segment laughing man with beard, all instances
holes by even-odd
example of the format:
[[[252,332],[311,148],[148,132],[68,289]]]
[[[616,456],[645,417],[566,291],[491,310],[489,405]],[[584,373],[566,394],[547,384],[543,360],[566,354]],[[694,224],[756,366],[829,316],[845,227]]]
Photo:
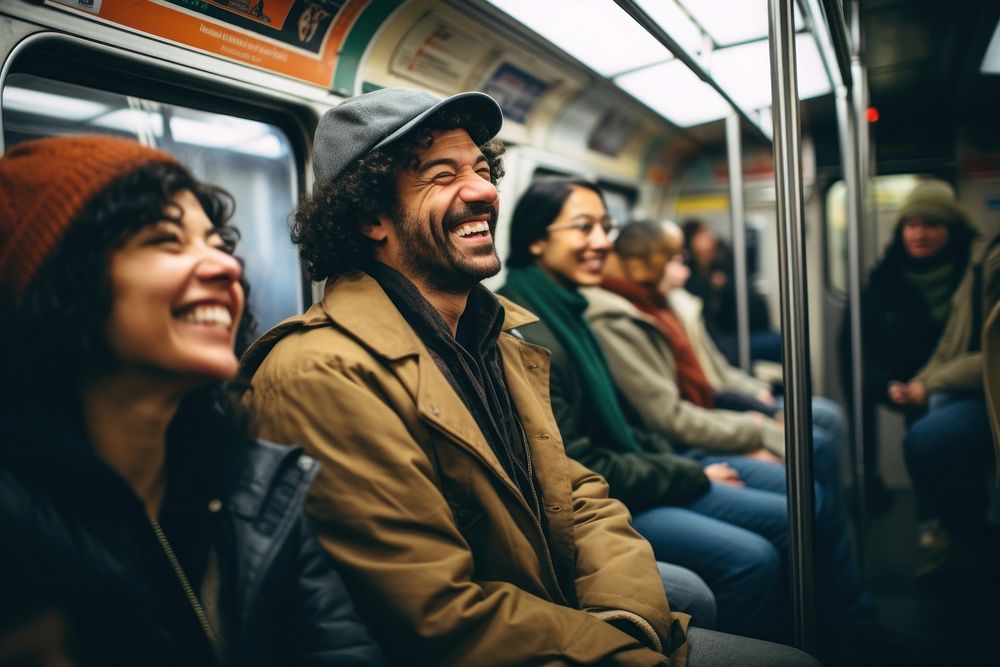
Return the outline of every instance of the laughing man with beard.
[[[628,510],[608,496],[604,479],[566,457],[548,399],[548,354],[522,340],[512,330],[537,318],[478,285],[501,268],[494,246],[502,147],[494,138],[503,121],[497,102],[480,93],[465,93],[441,100],[424,92],[393,87],[353,98],[328,111],[319,122],[314,145],[315,188],[296,211],[293,238],[313,280],[327,282],[323,301],[266,333],[246,354],[243,365],[252,385],[247,397],[259,436],[302,445],[323,464],[307,505],[319,524],[321,544],[339,565],[362,613],[396,665],[679,665],[701,645],[707,659],[730,638],[700,629],[685,633],[687,616],[670,612],[650,546],[631,528]]]

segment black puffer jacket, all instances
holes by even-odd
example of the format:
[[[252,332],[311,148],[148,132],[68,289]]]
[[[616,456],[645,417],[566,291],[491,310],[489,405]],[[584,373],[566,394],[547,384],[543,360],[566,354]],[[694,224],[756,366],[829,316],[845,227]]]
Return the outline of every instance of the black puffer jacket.
[[[214,654],[138,499],[122,477],[90,453],[87,444],[50,428],[16,426],[0,424],[0,530],[4,546],[0,552],[0,620],[9,627],[32,608],[60,610],[69,630],[70,652],[78,665],[216,665]],[[359,619],[343,585],[318,543],[301,504],[319,466],[299,449],[251,441],[242,480],[211,522],[220,566],[220,604],[229,661],[231,665],[381,665],[383,657]],[[197,589],[201,573],[194,563],[189,574]],[[189,570],[179,544],[173,546]],[[164,528],[172,543],[171,527],[163,520]]]

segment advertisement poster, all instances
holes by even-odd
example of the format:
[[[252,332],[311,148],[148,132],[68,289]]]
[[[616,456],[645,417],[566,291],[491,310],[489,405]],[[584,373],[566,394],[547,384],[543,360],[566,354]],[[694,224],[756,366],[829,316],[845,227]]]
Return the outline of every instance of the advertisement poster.
[[[617,156],[624,147],[635,128],[636,124],[628,117],[613,110],[608,110],[601,118],[595,127],[588,140],[588,148],[598,153],[611,157]]]
[[[390,65],[391,72],[424,86],[446,92],[461,88],[488,48],[482,40],[459,29],[432,13],[425,16],[412,27],[396,49]]]
[[[47,0],[48,4],[77,10],[95,18],[229,59],[327,88],[331,85],[338,52],[353,22],[371,0]]]
[[[535,77],[510,63],[503,62],[494,72],[480,89],[496,99],[503,111],[505,118],[523,124],[537,101],[549,87],[547,83]]]

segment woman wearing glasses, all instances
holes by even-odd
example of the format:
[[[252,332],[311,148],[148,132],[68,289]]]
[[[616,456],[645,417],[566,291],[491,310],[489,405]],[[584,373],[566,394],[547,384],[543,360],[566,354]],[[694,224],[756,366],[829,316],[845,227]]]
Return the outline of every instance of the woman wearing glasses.
[[[234,346],[251,328],[241,264],[232,254],[237,234],[227,222],[231,210],[229,194],[198,182],[169,155],[120,139],[94,136],[53,138],[21,143],[0,159],[0,302],[5,398],[0,405],[0,528],[3,570],[39,584],[37,594],[4,611],[0,636],[29,635],[42,619],[55,617],[66,630],[66,654],[77,665],[321,664],[326,665],[381,665],[380,653],[357,618],[343,585],[315,540],[301,503],[318,466],[298,450],[251,441],[228,386],[239,368]]]
[[[567,453],[606,478],[612,495],[622,500],[639,520],[647,511],[672,505],[673,516],[644,523],[658,559],[680,564],[702,576],[714,590],[718,605],[718,630],[754,636],[774,636],[773,614],[781,585],[779,555],[768,540],[748,530],[675,506],[711,493],[711,482],[696,462],[673,453],[667,441],[632,425],[629,406],[620,399],[600,349],[583,316],[588,303],[578,288],[599,285],[615,225],[608,216],[601,191],[586,180],[551,178],[535,182],[516,206],[512,220],[507,282],[500,293],[533,311],[541,321],[518,329],[527,340],[552,351],[550,390],[553,409]],[[669,551],[654,548],[668,532],[672,546]],[[795,664],[795,659],[785,654],[780,664]],[[785,648],[768,648],[776,656]]]

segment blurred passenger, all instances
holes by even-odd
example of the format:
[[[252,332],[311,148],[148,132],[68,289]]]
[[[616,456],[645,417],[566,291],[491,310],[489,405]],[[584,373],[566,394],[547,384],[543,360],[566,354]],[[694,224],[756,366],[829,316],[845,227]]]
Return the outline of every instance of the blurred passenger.
[[[909,426],[925,412],[925,404],[908,399],[905,385],[928,362],[944,330],[952,305],[952,298],[966,271],[977,232],[966,214],[958,205],[951,187],[943,181],[932,180],[922,183],[911,192],[903,203],[894,228],[893,238],[882,259],[873,270],[861,298],[861,313],[864,365],[865,422],[869,427],[865,440],[865,468],[870,471],[867,488],[873,510],[886,504],[888,496],[878,471],[878,437],[875,429],[875,406],[880,403],[903,414]],[[848,318],[841,331],[841,349],[845,360],[850,359],[850,323]],[[850,364],[844,363],[844,387],[851,391]]]
[[[784,495],[745,490],[735,471],[724,463],[704,468],[672,453],[669,442],[630,423],[628,406],[618,395],[604,357],[583,316],[587,303],[579,288],[598,283],[609,248],[608,233],[613,227],[598,187],[586,181],[568,178],[547,178],[536,181],[518,203],[513,216],[507,282],[500,292],[537,313],[541,320],[518,329],[527,340],[551,350],[550,398],[568,454],[606,477],[611,494],[622,499],[634,512],[634,525],[651,542],[658,557],[682,563],[702,574],[717,593],[720,627],[726,630],[761,633],[766,623],[775,634],[774,608],[781,606],[779,563],[775,546],[759,534],[762,524],[781,531],[787,519]],[[778,659],[775,646],[761,643],[762,652]],[[718,519],[725,507],[733,520]]]
[[[259,432],[266,437],[303,443],[324,465],[309,505],[319,521],[323,544],[342,568],[362,611],[399,665],[500,665],[551,664],[664,665],[677,663],[699,644],[695,630],[685,641],[684,618],[671,613],[650,547],[631,527],[626,508],[609,498],[601,477],[565,457],[547,398],[548,358],[511,331],[533,320],[529,312],[495,297],[478,283],[501,269],[493,244],[498,208],[496,183],[502,175],[502,145],[492,140],[503,122],[498,104],[485,94],[467,93],[441,100],[423,91],[391,87],[347,100],[322,116],[314,142],[315,187],[296,212],[293,236],[313,280],[328,281],[323,301],[266,333],[248,352],[244,361],[253,386],[248,398]]]
[[[704,317],[704,303],[702,299],[688,291],[685,287],[691,275],[691,269],[684,260],[684,253],[678,252],[669,259],[658,289],[665,294],[671,310],[680,322],[688,341],[707,380],[714,391],[714,401],[717,408],[755,411],[773,417],[779,412],[770,383],[760,379],[731,364],[709,334]],[[683,238],[681,230],[673,222],[665,222],[664,227],[667,233],[675,239]]]
[[[981,344],[985,319],[1000,298],[1000,245],[998,238],[985,249],[973,248],[967,269],[952,298],[950,312],[942,334],[929,360],[908,382],[891,382],[888,388],[889,401],[906,408],[925,409],[926,413],[911,423],[904,439],[904,453],[917,501],[919,558],[915,574],[922,576],[937,571],[954,556],[959,556],[955,566],[962,569],[967,559],[990,560],[997,551],[997,530],[987,519],[988,500],[986,484],[982,483],[984,471],[993,465],[993,444],[983,385],[983,362]]]
[[[683,224],[684,245],[691,271],[686,290],[702,299],[707,330],[731,364],[738,364],[736,292],[731,251],[721,243],[713,230],[703,221],[692,219]],[[751,359],[780,362],[782,347],[780,335],[772,329],[766,299],[749,285],[748,290],[748,306]]]
[[[228,194],[198,182],[169,155],[122,139],[92,136],[43,139],[19,144],[0,160],[0,307],[3,313],[4,400],[0,404],[0,559],[4,571],[46,584],[33,605],[4,595],[3,618],[22,616],[26,628],[69,639],[69,655],[77,665],[178,665],[381,664],[380,653],[356,615],[345,588],[318,544],[301,505],[317,465],[300,451],[250,440],[227,386],[239,369],[233,346],[251,325],[240,262],[231,254],[238,234],[226,221],[231,210]],[[5,635],[0,653],[10,646]]]
[[[614,381],[641,418],[644,427],[690,448],[692,439],[722,447],[728,444],[716,423],[749,418],[768,423],[766,416],[712,409],[713,389],[706,380],[682,326],[659,288],[668,263],[680,250],[680,239],[675,227],[656,222],[638,222],[627,225],[615,240],[606,265],[601,288],[592,287],[582,290],[588,304],[586,315],[609,362]],[[840,497],[838,466],[838,436],[821,428],[818,418],[814,436],[815,453],[818,560],[817,586],[826,627],[830,629],[849,617],[859,626],[874,624],[874,608],[852,553],[850,535]],[[725,464],[732,470],[732,479],[749,488],[744,490],[721,489],[716,498],[699,499],[689,504],[689,508],[757,532],[769,540],[782,554],[787,552],[787,517],[784,469],[771,454],[732,448],[722,456],[691,449],[687,454],[704,465]],[[774,507],[769,513],[761,499],[765,494]]]

